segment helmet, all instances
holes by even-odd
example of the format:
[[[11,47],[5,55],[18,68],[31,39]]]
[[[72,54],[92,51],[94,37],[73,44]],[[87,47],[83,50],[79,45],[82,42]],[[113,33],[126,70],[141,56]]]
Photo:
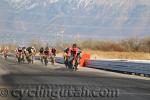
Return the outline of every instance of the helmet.
[[[77,44],[75,43],[71,46],[74,48],[78,47],[77,46]]]
[[[45,50],[49,50],[49,47],[46,47]]]
[[[21,48],[24,50],[27,48],[25,47]]]
[[[18,50],[22,50],[21,46],[20,48],[19,46]]]
[[[33,46],[30,48],[35,49],[35,47]]]

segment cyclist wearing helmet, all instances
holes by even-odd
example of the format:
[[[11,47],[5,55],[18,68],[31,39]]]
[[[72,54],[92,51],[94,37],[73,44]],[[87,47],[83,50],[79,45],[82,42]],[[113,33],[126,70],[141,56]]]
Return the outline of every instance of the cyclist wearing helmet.
[[[39,51],[39,52],[42,56],[44,52],[44,48],[42,46]]]
[[[29,47],[26,49],[28,53],[27,54],[26,58],[28,59],[28,63],[32,63],[32,65],[34,61],[34,57],[36,53],[36,51],[35,47],[31,46],[33,47]]]
[[[52,55],[55,56],[56,56],[56,49],[53,47],[51,50]]]
[[[8,55],[9,49],[10,48],[6,47],[3,49],[3,54],[6,61]]]
[[[16,55],[24,53],[23,52],[22,47],[18,47],[15,51],[16,51]]]
[[[16,51],[16,61],[20,62],[19,63],[24,60],[23,57],[23,51],[22,47],[18,47],[15,51]]]
[[[39,51],[40,55],[39,53],[40,57],[40,59],[43,64],[44,51],[44,48],[42,46]]]
[[[64,55],[65,63],[66,67],[69,67],[67,66],[68,62],[73,61],[75,65],[76,69],[75,67],[76,71],[78,68],[77,67],[79,63],[80,55],[81,51],[77,46],[77,44],[73,44],[72,47],[68,48],[67,48],[64,50],[65,56]]]
[[[44,53],[45,56],[50,56],[50,52],[51,54],[49,47],[46,47]]]
[[[77,47],[77,44],[73,44],[71,48],[68,48],[63,51],[68,55],[66,56],[71,56],[71,54],[74,58],[75,60],[79,54],[80,52],[81,54],[81,50]]]

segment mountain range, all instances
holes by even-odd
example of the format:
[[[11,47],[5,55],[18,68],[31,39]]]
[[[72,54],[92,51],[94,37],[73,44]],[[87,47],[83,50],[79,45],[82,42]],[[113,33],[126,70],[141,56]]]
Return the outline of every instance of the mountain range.
[[[63,38],[67,40],[72,40],[77,38],[80,39],[85,39],[89,38],[94,39],[119,39],[131,37],[136,36],[141,37],[150,35],[150,0],[0,0],[0,32],[1,42],[7,42],[4,40],[13,41],[27,41],[35,38],[40,39],[46,41],[55,41]]]

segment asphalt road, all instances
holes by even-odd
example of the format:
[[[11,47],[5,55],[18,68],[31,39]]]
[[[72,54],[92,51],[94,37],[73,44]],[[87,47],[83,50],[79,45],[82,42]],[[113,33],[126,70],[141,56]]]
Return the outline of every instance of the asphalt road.
[[[87,68],[80,68],[78,72],[73,72],[66,70],[64,65],[60,65],[60,64],[44,66],[38,62],[32,65],[33,64],[27,65],[29,64],[18,64],[12,59],[8,59],[6,62],[4,59],[0,58],[0,100],[150,100],[150,79],[136,76],[130,76],[122,74],[120,74],[112,72],[108,72],[100,70]]]

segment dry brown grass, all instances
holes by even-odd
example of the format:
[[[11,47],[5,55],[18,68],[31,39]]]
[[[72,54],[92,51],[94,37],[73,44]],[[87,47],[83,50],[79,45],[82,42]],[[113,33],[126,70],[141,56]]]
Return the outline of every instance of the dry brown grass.
[[[145,52],[150,53],[150,37],[147,37],[143,38],[130,38],[116,41],[112,41],[104,40],[103,41],[99,40],[81,40],[81,41],[77,43],[80,48],[85,49],[97,50],[104,51],[112,52],[116,51],[117,52]]]
[[[150,53],[138,52],[121,52],[111,51],[103,52],[105,51],[91,50],[83,50],[84,53],[87,53],[91,55],[91,59],[97,59],[95,60],[102,59],[117,59],[124,60],[122,59],[133,60],[150,60]],[[57,55],[57,56],[62,57],[63,57],[63,52],[59,52]]]
[[[90,54],[91,54],[91,58],[94,59],[121,59],[136,60],[150,60],[150,53],[136,52],[118,52],[112,51],[108,52],[93,50],[86,50],[84,51]]]

